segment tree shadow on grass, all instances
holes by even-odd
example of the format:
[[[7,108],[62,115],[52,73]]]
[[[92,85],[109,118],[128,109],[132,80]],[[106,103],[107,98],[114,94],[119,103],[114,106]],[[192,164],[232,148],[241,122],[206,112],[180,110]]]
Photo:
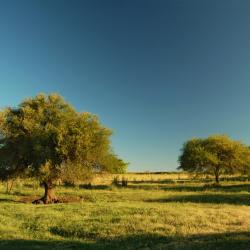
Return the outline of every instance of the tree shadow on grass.
[[[221,204],[222,204],[245,205],[250,206],[250,195],[248,194],[209,194],[203,193],[205,194],[193,195],[178,195],[165,198],[155,199],[149,199],[144,201],[149,202],[159,202],[163,203],[170,202],[179,202],[186,203],[184,202],[200,203]]]
[[[95,241],[90,241],[86,242],[74,240],[75,241],[65,240],[58,241],[50,240],[46,241],[36,240],[0,240],[0,249],[11,250],[42,249],[50,250],[51,249],[57,250],[68,249],[89,249],[98,250],[133,249],[161,249],[200,250],[220,249],[231,250],[243,250],[249,249],[250,239],[250,232],[229,232],[231,233],[215,234],[209,234],[197,235],[186,237],[168,237],[155,234],[145,234],[114,238],[113,240],[98,239]]]
[[[0,203],[19,203],[19,202],[13,199],[8,199],[2,198],[1,200],[0,198]]]
[[[171,179],[164,179],[160,180],[130,180],[129,183],[134,184],[171,184],[176,183],[176,181]],[[189,181],[184,180],[180,182],[183,182],[181,183],[187,182],[191,182],[188,180]]]
[[[185,184],[181,185],[181,184],[178,185],[176,184],[162,185],[158,184],[160,185],[128,185],[128,188],[133,189],[155,190],[174,191],[180,192],[184,191],[189,192],[193,192],[212,191],[233,192],[240,192],[244,191],[246,192],[250,192],[250,184],[223,185],[219,186],[209,185],[187,185]]]
[[[92,185],[86,184],[88,185],[84,184],[83,184],[78,186],[80,187],[78,188],[83,189],[98,190],[110,190],[111,188],[111,186],[109,185]]]

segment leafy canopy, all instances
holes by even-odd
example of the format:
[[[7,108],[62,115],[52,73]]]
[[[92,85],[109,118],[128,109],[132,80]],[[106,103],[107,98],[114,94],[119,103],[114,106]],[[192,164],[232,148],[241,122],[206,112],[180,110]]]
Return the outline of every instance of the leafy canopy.
[[[179,162],[180,164],[179,169],[186,171],[196,172],[213,173],[218,176],[222,173],[229,174],[237,172],[244,172],[250,165],[250,152],[249,148],[245,145],[238,141],[231,140],[228,136],[224,135],[214,135],[204,139],[198,138],[192,139],[188,141],[183,145],[182,152],[179,158]]]
[[[79,178],[80,174],[93,171],[103,171],[107,170],[111,172],[116,171],[116,168],[121,168],[124,172],[126,168],[126,164],[115,156],[111,149],[110,137],[112,133],[110,129],[104,127],[100,122],[97,116],[87,112],[79,113],[60,96],[57,94],[51,94],[47,96],[44,94],[40,94],[35,97],[26,99],[15,108],[6,108],[0,112],[0,173],[2,178],[24,175],[34,176],[43,181],[51,181],[60,178],[69,174],[75,178]],[[117,163],[113,165],[107,159],[111,159]]]

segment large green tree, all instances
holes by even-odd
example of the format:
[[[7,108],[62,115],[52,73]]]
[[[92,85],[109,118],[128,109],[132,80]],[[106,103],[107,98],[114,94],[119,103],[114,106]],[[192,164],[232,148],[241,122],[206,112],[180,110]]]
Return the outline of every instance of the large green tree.
[[[183,144],[182,152],[179,158],[179,162],[180,164],[179,169],[186,171],[202,173],[207,173],[214,174],[216,183],[219,183],[219,178],[221,174],[229,174],[246,171],[250,164],[250,151],[248,147],[240,142],[232,140],[228,136],[224,135],[214,135],[204,139],[200,138],[192,139]]]
[[[95,171],[108,171],[113,172],[120,167],[125,170],[126,164],[115,156],[112,151],[110,142],[111,130],[104,127],[100,122],[97,116],[87,112],[79,113],[60,96],[56,94],[51,94],[47,96],[44,94],[40,94],[35,97],[26,99],[15,108],[7,108],[1,111],[0,116],[0,173],[2,179],[17,176],[32,176],[40,180],[45,189],[45,193],[41,200],[45,203],[52,203],[58,201],[55,195],[54,190],[55,182],[59,179],[64,179],[69,177],[78,179],[82,177],[86,174]],[[112,165],[107,159],[113,159]],[[118,164],[113,164],[114,160]]]

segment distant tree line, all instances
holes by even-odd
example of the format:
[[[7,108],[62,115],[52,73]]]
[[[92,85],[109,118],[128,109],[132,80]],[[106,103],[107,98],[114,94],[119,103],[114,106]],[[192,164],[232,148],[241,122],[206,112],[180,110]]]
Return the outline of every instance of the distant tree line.
[[[71,181],[82,180],[95,172],[109,172],[122,173],[126,171],[127,164],[112,152],[110,138],[112,131],[101,124],[97,116],[87,112],[78,112],[60,96],[57,94],[40,94],[32,98],[28,98],[22,102],[15,108],[11,107],[6,108],[0,111],[0,180],[6,180],[18,177],[34,177],[40,181],[44,187],[45,195],[36,202],[50,203],[59,202],[54,192],[54,187],[57,180]]]

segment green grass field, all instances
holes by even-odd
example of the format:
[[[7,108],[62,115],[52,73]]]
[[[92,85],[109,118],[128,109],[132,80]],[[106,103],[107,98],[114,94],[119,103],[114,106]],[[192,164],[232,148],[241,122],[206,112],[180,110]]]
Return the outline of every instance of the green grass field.
[[[34,188],[30,185],[18,185],[14,187],[11,194],[6,194],[4,184],[0,184],[0,249],[143,249],[250,249],[250,182],[223,182],[221,187],[215,187],[202,183],[190,181],[186,183],[164,183],[164,179],[158,180],[156,175],[155,180],[151,179],[146,181],[135,180],[130,182],[127,188],[117,188],[108,184],[102,185],[94,185],[91,190],[74,187],[57,187],[57,194],[61,197],[67,198],[71,202],[62,204],[44,205],[35,205],[28,203],[36,196],[42,195],[43,190],[39,188]]]

